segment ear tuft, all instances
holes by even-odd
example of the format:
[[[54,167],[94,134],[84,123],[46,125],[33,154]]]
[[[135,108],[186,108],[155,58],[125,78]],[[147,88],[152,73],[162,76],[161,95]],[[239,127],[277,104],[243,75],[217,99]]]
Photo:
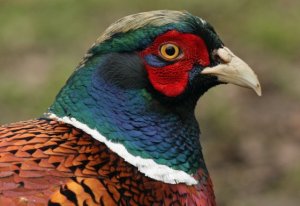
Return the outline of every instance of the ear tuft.
[[[136,53],[111,53],[104,55],[102,63],[98,67],[99,74],[102,78],[108,82],[110,82],[114,85],[124,88],[128,88],[137,89],[144,88],[147,86],[148,82],[147,74],[142,60]]]

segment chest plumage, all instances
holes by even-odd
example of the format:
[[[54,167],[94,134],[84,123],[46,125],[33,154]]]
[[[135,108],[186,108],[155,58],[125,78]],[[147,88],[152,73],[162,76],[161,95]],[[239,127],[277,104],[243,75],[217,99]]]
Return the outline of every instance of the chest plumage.
[[[209,178],[201,168],[195,173],[206,183],[196,187],[183,184],[166,184],[147,177],[140,172],[136,168],[114,153],[104,144],[94,139],[89,135],[76,128],[64,123],[50,120],[35,120],[12,124],[0,128],[0,155],[0,164],[1,194],[0,199],[1,205],[33,205],[46,205],[49,200],[49,205],[161,205],[169,205],[173,204],[184,205],[196,205],[198,201],[209,205],[208,203],[212,204],[213,194]]]

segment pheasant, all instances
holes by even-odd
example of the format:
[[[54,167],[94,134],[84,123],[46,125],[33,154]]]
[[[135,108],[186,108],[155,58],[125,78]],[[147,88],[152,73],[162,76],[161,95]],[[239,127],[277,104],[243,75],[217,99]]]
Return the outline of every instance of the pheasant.
[[[247,64],[235,55],[224,45],[211,25],[204,20],[185,11],[160,10],[135,14],[122,18],[106,29],[89,50],[45,114],[38,119],[9,124],[0,127],[0,205],[48,205],[52,206],[67,205],[85,206],[104,205],[108,206],[121,205],[186,205],[211,206],[216,205],[212,183],[203,156],[199,139],[200,131],[194,112],[197,100],[209,89],[217,85],[229,83],[253,89],[260,96],[261,88],[256,75]]]

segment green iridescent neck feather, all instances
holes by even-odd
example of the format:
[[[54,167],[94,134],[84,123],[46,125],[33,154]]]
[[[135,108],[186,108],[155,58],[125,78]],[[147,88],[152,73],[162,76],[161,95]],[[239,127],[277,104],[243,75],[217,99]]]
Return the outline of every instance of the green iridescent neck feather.
[[[102,78],[101,73],[101,68],[105,68],[106,61],[106,57],[98,57],[87,63],[85,67],[76,71],[68,81],[66,85],[60,92],[52,106],[50,107],[49,112],[55,114],[59,117],[72,117],[91,128],[96,130],[112,142],[121,143],[132,155],[154,160],[156,163],[168,166],[174,169],[184,171],[189,174],[194,174],[199,168],[206,169],[202,155],[199,140],[199,128],[196,120],[194,116],[194,102],[181,107],[171,108],[167,105],[163,105],[158,101],[144,88],[121,88]]]

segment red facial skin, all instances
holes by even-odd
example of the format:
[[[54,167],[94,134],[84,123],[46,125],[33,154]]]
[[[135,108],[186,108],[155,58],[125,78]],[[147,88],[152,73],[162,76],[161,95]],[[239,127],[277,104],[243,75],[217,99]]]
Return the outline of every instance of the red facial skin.
[[[144,57],[151,54],[157,56],[161,56],[160,51],[161,45],[168,43],[175,44],[180,48],[181,52],[177,59],[171,61],[170,60],[171,64],[161,67],[157,68],[150,65],[145,61],[145,67],[147,71],[149,80],[155,89],[161,93],[169,97],[175,97],[183,93],[188,83],[189,76],[189,72],[193,67],[194,64],[199,64],[202,66],[208,66],[210,63],[209,54],[205,43],[202,38],[196,35],[192,34],[182,33],[175,30],[171,30],[157,37],[152,44],[140,53],[141,56]],[[162,61],[168,61],[167,59]]]

